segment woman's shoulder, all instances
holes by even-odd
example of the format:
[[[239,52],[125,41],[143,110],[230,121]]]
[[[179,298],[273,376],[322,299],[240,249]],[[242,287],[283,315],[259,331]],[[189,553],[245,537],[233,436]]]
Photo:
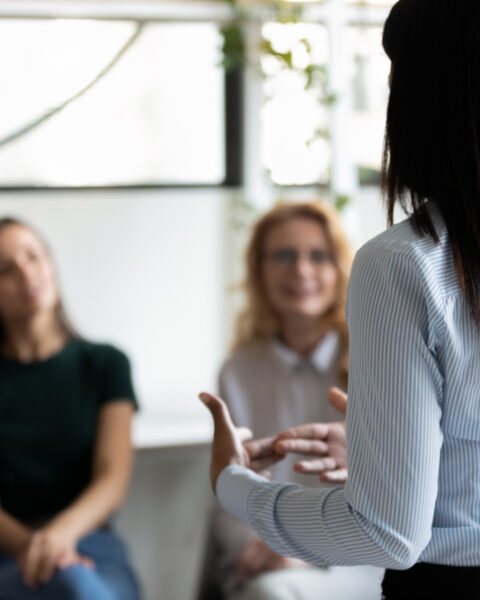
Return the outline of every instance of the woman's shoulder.
[[[375,236],[365,243],[362,249],[379,249],[383,247],[396,250],[398,251],[405,250],[409,245],[414,244],[419,240],[419,237],[413,226],[411,219],[409,218],[401,222],[392,226]]]
[[[137,406],[136,397],[133,385],[130,362],[126,354],[121,350],[115,346],[109,343],[94,342],[89,340],[80,340],[83,357],[83,362],[86,372],[94,385],[98,386],[100,397],[100,403],[104,403],[119,399],[126,400]]]
[[[107,342],[100,342],[79,338],[76,342],[83,357],[87,359],[92,364],[100,367],[109,364],[129,364],[129,359],[125,352],[112,344]]]
[[[391,278],[395,278],[397,274],[401,275],[407,272],[418,276],[420,280],[429,281],[431,285],[435,279],[439,287],[439,291],[442,295],[458,291],[458,280],[453,259],[453,254],[448,239],[446,228],[437,212],[432,212],[432,218],[438,238],[436,242],[430,235],[419,232],[414,226],[411,218],[391,227],[367,242],[356,254],[353,269],[353,274],[360,272],[368,274],[370,278],[379,272]]]
[[[446,230],[442,220],[436,217],[436,213],[433,213],[433,223],[439,239],[439,243],[433,240],[430,235],[424,235],[415,228],[412,218],[408,218],[401,222],[389,228],[371,239],[359,250],[358,255],[399,254],[409,255],[410,254],[417,254],[428,255],[436,252],[439,250],[445,250],[445,245],[447,241]]]

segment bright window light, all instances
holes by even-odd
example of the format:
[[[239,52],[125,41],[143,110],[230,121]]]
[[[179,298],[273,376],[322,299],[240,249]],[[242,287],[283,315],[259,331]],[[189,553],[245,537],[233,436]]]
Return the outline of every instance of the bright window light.
[[[224,180],[224,81],[222,69],[218,65],[220,40],[217,26],[207,23],[153,23],[145,25],[140,36],[111,71],[89,91],[42,125],[13,143],[0,147],[0,186],[86,186],[194,183],[217,184]],[[132,22],[57,20],[0,20],[0,78],[3,84],[0,99],[0,140],[83,88],[104,68],[135,30],[136,24]]]
[[[328,108],[319,101],[320,93],[317,88],[305,89],[306,80],[303,70],[311,59],[308,55],[305,43],[301,40],[308,40],[315,63],[325,65],[328,60],[328,44],[325,28],[316,24],[294,23],[283,24],[269,23],[263,27],[263,37],[270,42],[275,51],[283,53],[291,51],[294,69],[283,68],[282,61],[269,54],[262,57],[262,66],[265,76],[264,91],[266,99],[262,114],[262,157],[265,168],[269,171],[272,181],[280,185],[307,184],[315,182],[329,183],[329,172],[330,152],[328,139],[317,133],[329,131]]]
[[[381,162],[389,88],[388,87],[388,77],[390,69],[390,63],[382,48],[381,40],[382,36],[382,28],[370,26],[360,27],[356,26],[347,28],[345,38],[345,62],[348,67],[348,75],[350,84],[352,88],[352,108],[350,115],[348,143],[350,152],[359,172],[360,183],[374,183],[378,181]]]

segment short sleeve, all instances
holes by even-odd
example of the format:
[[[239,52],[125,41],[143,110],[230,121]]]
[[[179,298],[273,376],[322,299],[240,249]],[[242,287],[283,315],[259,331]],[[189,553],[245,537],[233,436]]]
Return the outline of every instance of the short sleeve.
[[[130,362],[128,358],[123,352],[112,346],[103,346],[99,363],[99,369],[98,373],[99,381],[99,403],[104,404],[117,401],[129,402],[138,410],[138,404],[133,385]]]

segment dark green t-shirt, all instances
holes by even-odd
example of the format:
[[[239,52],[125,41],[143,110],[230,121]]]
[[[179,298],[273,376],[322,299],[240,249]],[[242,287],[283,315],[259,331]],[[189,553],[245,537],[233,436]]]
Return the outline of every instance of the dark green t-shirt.
[[[99,411],[103,404],[117,400],[128,401],[136,406],[128,359],[123,353],[110,345],[98,344],[74,338],[62,351],[46,360],[30,363],[24,363],[0,357],[0,503],[4,510],[24,522],[33,521],[50,517],[69,505],[90,482],[92,470],[92,457]]]

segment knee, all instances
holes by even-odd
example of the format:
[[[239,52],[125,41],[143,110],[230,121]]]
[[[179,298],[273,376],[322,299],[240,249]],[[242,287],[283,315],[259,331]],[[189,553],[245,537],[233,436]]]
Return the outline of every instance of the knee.
[[[19,570],[16,564],[12,562],[4,565],[0,569],[0,600],[9,600],[18,596],[27,589],[23,581]]]
[[[0,568],[0,600],[25,600],[29,599],[46,600],[117,600],[112,592],[95,572],[82,566],[74,566],[62,571],[57,571],[49,582],[41,586],[35,591],[25,585],[22,579],[19,569],[15,563],[11,563]]]
[[[116,600],[113,593],[101,579],[95,571],[78,565],[57,572],[50,582],[52,598],[57,598],[64,600],[102,600]]]

